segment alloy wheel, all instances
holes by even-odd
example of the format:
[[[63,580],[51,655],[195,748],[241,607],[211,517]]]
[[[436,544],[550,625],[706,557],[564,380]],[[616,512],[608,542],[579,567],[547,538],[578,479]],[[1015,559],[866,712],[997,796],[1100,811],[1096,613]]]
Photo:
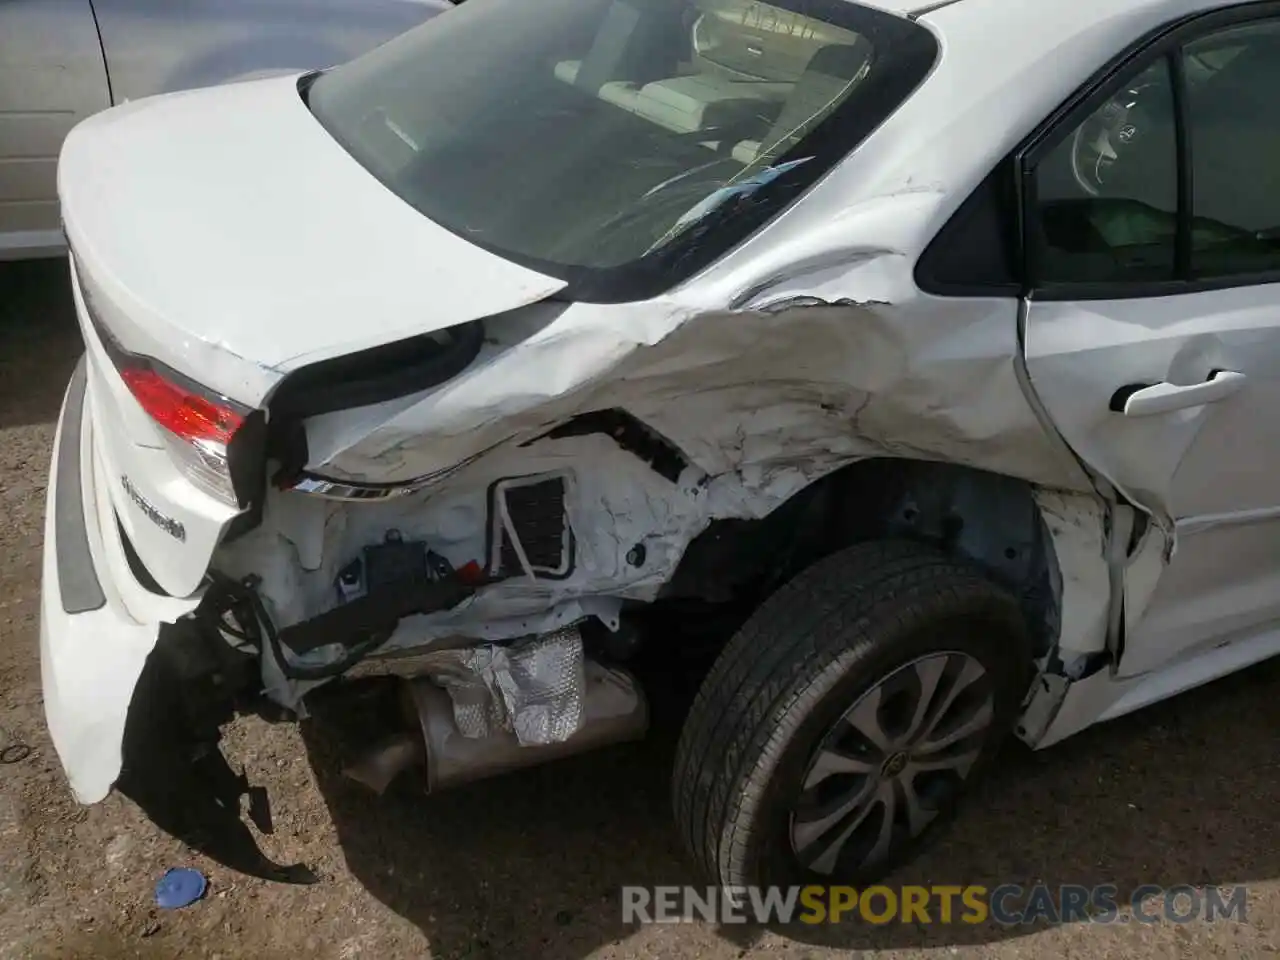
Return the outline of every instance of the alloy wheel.
[[[802,865],[817,874],[857,872],[885,860],[895,844],[919,837],[962,786],[985,746],[995,713],[992,679],[979,661],[965,653],[950,651],[928,654],[899,667],[866,691],[823,737],[808,764],[802,786],[791,810],[791,848]]]

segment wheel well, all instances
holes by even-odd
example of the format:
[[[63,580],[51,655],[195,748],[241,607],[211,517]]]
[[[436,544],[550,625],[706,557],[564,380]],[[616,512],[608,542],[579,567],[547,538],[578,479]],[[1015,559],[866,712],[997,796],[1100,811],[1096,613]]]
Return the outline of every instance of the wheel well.
[[[1046,652],[1058,638],[1060,577],[1050,535],[1028,482],[959,465],[891,458],[875,458],[853,463],[811,484],[760,520],[716,520],[690,544],[676,572],[658,599],[663,602],[704,603],[751,608],[794,574],[824,556],[856,543],[879,539],[900,538],[933,544],[949,554],[973,561],[1020,599],[1036,643],[1036,655]]]

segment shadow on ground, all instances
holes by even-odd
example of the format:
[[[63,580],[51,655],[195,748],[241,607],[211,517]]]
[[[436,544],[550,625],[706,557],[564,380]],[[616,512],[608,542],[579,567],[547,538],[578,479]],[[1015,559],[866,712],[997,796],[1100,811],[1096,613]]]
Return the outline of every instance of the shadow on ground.
[[[656,734],[643,744],[614,748],[428,798],[402,782],[381,799],[339,775],[341,747],[325,719],[317,719],[303,734],[351,872],[376,898],[421,929],[438,956],[537,956],[555,960],[580,960],[594,950],[625,938],[633,929],[622,923],[619,886],[699,883],[679,850],[670,819],[668,778],[679,721],[692,687],[669,683],[670,675],[646,678],[660,690]],[[890,881],[905,884],[1116,884],[1122,905],[1144,884],[1246,884],[1280,877],[1280,834],[1275,821],[1275,797],[1280,785],[1280,662],[1273,662],[1035,754],[1016,744],[943,843]],[[797,941],[845,950],[972,945],[1023,936],[1045,927],[894,924],[791,927],[776,932]],[[745,949],[763,935],[759,928],[727,925],[718,934]]]
[[[83,349],[73,307],[66,258],[0,263],[0,429],[48,423],[56,420],[70,375]]]
[[[340,775],[341,762],[380,721],[366,714],[367,728],[336,730],[334,717],[321,710],[302,731],[314,771],[332,816],[349,870],[374,896],[424,931],[434,956],[579,958],[632,932],[621,921],[619,889],[623,884],[679,884],[693,882],[670,825],[669,770],[683,712],[692,698],[701,663],[660,678],[640,670],[650,692],[653,729],[645,741],[611,748],[425,798],[410,777],[401,778],[382,798]]]

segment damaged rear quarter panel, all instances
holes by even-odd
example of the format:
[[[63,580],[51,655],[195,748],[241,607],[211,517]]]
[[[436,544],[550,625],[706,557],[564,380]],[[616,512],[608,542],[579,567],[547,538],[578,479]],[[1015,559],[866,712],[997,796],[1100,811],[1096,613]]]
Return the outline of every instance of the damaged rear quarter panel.
[[[1056,437],[1046,434],[1017,379],[1017,300],[937,298],[918,293],[902,233],[930,202],[919,193],[870,208],[867,229],[890,242],[859,244],[856,231],[842,230],[840,245],[798,251],[794,273],[733,277],[730,285],[695,285],[658,300],[616,305],[542,303],[497,319],[483,355],[458,377],[418,396],[308,422],[309,469],[332,477],[386,483],[441,473],[441,478],[419,493],[380,503],[344,503],[273,493],[261,528],[224,549],[217,563],[226,573],[257,573],[280,626],[306,619],[334,605],[333,583],[339,569],[390,528],[423,540],[457,566],[485,556],[487,489],[497,479],[562,471],[573,480],[566,508],[578,544],[575,570],[555,581],[517,577],[489,587],[454,610],[404,619],[385,650],[414,647],[448,635],[499,639],[555,629],[590,612],[610,623],[624,599],[651,600],[674,572],[689,542],[716,518],[760,518],[820,477],[856,460],[882,456],[951,462],[1024,480],[1036,486],[1091,494],[1090,482]],[[549,438],[546,431],[580,413],[622,408],[679,448],[689,465],[674,483],[603,434]],[[1070,553],[1060,563],[1098,564],[1064,544]],[[1091,573],[1063,571],[1069,583]]]
[[[1089,480],[1058,440],[1046,434],[1017,381],[1017,303],[1013,298],[938,298],[919,293],[911,276],[922,224],[930,222],[938,197],[920,191],[880,200],[756,264],[745,251],[746,267],[656,300],[625,304],[537,305],[520,318],[502,318],[494,344],[466,373],[416,398],[308,425],[313,470],[344,479],[392,482],[436,473],[513,440],[526,440],[579,413],[622,407],[671,440],[702,470],[716,477],[736,473],[746,493],[800,470],[800,483],[854,459],[885,454],[955,462],[1053,487],[1089,490]],[[766,507],[776,496],[763,492]]]

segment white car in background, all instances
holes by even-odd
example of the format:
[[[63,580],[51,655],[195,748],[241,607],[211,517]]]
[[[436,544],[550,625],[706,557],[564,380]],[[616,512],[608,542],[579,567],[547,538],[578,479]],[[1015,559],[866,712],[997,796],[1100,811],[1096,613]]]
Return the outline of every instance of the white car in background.
[[[345,61],[453,6],[446,0],[184,0],[180,4],[158,0],[4,0],[0,5],[0,260],[57,255],[65,251],[57,207],[56,163],[64,137],[79,120],[115,104],[154,94],[279,73],[291,73]]]
[[[1280,651],[1280,179],[1280,4],[1218,0],[668,0],[474,0],[339,68],[133,102],[80,123],[62,149],[59,184],[86,353],[65,397],[48,496],[41,643],[47,722],[76,796],[95,803],[116,784],[175,833],[219,823],[215,856],[271,877],[309,879],[306,869],[270,864],[235,817],[243,787],[217,751],[218,726],[237,709],[303,717],[312,697],[358,678],[404,692],[405,722],[352,761],[351,774],[378,789],[411,768],[433,789],[644,734],[646,702],[625,657],[639,645],[670,651],[698,626],[727,638],[687,720],[672,784],[677,818],[692,857],[723,885],[868,880],[908,857],[937,830],[1010,731],[1037,748]]]

